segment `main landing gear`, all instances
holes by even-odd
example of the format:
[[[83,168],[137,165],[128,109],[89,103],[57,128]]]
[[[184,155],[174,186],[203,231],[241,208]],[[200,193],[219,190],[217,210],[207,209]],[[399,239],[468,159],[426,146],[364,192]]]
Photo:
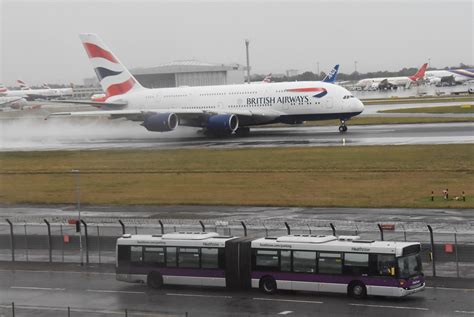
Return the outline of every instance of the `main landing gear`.
[[[345,123],[345,120],[341,120],[341,125],[339,127],[339,132],[341,133],[345,133],[347,130],[348,129]]]

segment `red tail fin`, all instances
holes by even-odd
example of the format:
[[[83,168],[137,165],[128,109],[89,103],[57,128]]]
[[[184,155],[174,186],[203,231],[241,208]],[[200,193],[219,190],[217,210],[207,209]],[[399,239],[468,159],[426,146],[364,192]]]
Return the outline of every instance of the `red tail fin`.
[[[421,66],[421,67],[415,74],[415,75],[409,77],[411,80],[416,81],[424,77],[426,69],[427,69],[428,63],[426,63]]]

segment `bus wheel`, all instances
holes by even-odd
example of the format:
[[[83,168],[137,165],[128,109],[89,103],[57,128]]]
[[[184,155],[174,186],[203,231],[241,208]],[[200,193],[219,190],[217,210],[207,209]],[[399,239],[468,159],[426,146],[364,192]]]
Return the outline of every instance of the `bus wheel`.
[[[348,287],[348,295],[354,298],[358,299],[365,298],[367,295],[367,291],[366,287],[362,282],[358,281],[353,281],[355,282],[351,282]]]
[[[267,294],[273,294],[275,293],[277,289],[277,285],[275,280],[273,277],[268,276],[264,277],[260,280],[260,290]]]
[[[163,278],[161,274],[159,272],[153,271],[154,272],[150,272],[147,277],[147,285],[151,288],[156,289],[160,289],[163,285]]]

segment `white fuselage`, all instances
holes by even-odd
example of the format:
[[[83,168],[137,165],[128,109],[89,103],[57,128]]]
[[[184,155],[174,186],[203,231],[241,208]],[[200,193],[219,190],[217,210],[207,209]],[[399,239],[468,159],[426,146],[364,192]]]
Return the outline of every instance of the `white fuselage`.
[[[337,85],[323,82],[288,82],[284,83],[270,83],[263,85],[250,85],[246,84],[214,86],[167,88],[139,90],[108,98],[106,102],[126,102],[129,106],[125,109],[144,109],[157,110],[161,109],[172,112],[189,111],[203,111],[233,114],[255,114],[255,121],[250,120],[246,125],[269,123],[276,118],[265,120],[265,115],[298,120],[346,119],[359,114],[363,111],[364,107],[361,101],[356,98],[346,89]]]
[[[62,88],[58,89],[35,89],[13,90],[9,90],[0,94],[1,96],[10,97],[20,97],[29,99],[33,98],[55,98],[68,96],[72,96],[72,88]]]
[[[474,80],[474,71],[471,69],[456,69],[452,70],[436,70],[426,71],[425,76],[427,80],[433,83],[439,81],[443,78],[450,77],[452,76],[455,82],[460,83],[471,80]]]
[[[414,82],[412,79],[406,76],[398,76],[400,77],[395,77],[375,78],[371,78],[363,79],[358,82],[357,82],[356,86],[364,88],[371,88],[369,87],[377,88],[380,83],[385,80],[389,83],[395,86],[407,86]]]

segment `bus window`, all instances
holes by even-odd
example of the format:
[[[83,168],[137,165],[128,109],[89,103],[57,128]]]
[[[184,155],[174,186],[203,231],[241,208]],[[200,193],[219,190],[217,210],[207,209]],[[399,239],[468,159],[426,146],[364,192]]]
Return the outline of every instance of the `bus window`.
[[[126,261],[126,262],[130,261],[130,246],[124,245],[119,245],[118,248],[118,261]]]
[[[369,274],[369,255],[361,253],[344,253],[344,274],[356,275]]]
[[[201,264],[202,268],[218,268],[218,249],[216,248],[202,248],[201,251]]]
[[[276,250],[257,250],[256,253],[256,269],[259,270],[278,270],[279,263],[278,256],[278,251]]]
[[[169,267],[175,267],[177,266],[176,259],[176,247],[167,247],[166,250],[166,266]]]
[[[287,272],[291,271],[291,251],[283,250],[281,251],[280,252],[280,271]]]
[[[133,262],[137,263],[142,262],[143,257],[142,252],[142,247],[140,246],[131,246],[131,254],[130,258],[131,262]]]
[[[197,248],[179,248],[178,265],[179,267],[186,268],[199,268],[199,249]]]
[[[164,266],[165,262],[165,258],[164,249],[161,247],[145,247],[144,252],[144,262],[148,263],[152,263],[159,266]]]
[[[378,254],[378,258],[377,265],[378,275],[385,276],[391,276],[395,275],[395,259],[394,255],[382,254]]]
[[[341,274],[342,270],[342,265],[341,254],[339,253],[319,253],[318,269],[319,271],[317,272],[324,274]]]
[[[293,254],[293,271],[296,272],[314,273],[316,270],[316,252],[308,251],[294,251]]]

